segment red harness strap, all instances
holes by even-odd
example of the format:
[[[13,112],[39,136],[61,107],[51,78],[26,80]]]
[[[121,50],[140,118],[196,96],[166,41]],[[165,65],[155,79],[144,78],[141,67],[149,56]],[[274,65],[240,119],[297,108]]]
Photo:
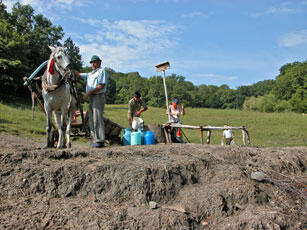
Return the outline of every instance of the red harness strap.
[[[48,72],[52,75],[54,75],[54,60],[52,57],[49,67]]]

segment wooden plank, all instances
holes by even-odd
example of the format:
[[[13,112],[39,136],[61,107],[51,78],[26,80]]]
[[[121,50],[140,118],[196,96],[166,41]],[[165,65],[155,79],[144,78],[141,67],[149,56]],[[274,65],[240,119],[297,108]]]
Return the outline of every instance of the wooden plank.
[[[246,136],[245,132],[244,128],[243,130],[242,128],[242,134],[243,144],[246,145],[246,139],[245,134]]]
[[[226,130],[224,129],[236,130],[243,129],[243,125],[242,127],[222,127],[206,126],[199,126],[185,125],[177,123],[170,123],[166,124],[163,124],[163,126],[167,126],[179,128],[195,129],[210,130]]]
[[[201,126],[200,127],[200,141],[202,145],[204,144],[203,141],[203,130]]]
[[[200,141],[202,145],[203,143],[203,131],[207,131],[207,144],[210,144],[210,140],[212,131],[214,130],[218,130],[222,131],[227,129],[234,130],[242,130],[243,142],[245,146],[246,144],[246,138],[247,140],[248,145],[250,145],[250,139],[249,134],[245,127],[246,126],[234,127],[218,127],[208,125],[206,126],[199,125],[201,126],[185,125],[177,123],[166,123],[168,124],[163,124],[162,126],[165,130],[171,128],[185,128],[195,130],[200,130]]]
[[[163,126],[168,127],[183,128],[196,129],[200,129],[200,126],[183,125],[182,124],[174,123],[169,123],[167,124],[163,124]]]
[[[166,143],[170,143],[169,138],[168,132],[167,131],[167,127],[164,127],[163,129],[166,139]]]
[[[250,139],[248,130],[244,127],[246,126],[243,126],[243,130],[244,130],[246,134],[247,140],[248,145],[250,145]]]
[[[211,130],[208,130],[207,133],[207,144],[210,144],[211,132]]]

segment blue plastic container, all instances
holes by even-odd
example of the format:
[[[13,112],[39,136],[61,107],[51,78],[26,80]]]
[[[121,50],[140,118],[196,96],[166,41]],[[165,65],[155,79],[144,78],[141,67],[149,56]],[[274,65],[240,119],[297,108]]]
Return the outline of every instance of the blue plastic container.
[[[154,133],[151,131],[147,131],[144,136],[144,140],[146,146],[147,145],[155,144],[155,140]]]
[[[126,129],[124,130],[123,139],[123,145],[131,145],[131,137],[132,129]]]
[[[145,138],[144,138],[146,131],[147,130],[143,129],[138,131],[141,132],[141,145],[144,145],[145,143]]]
[[[141,145],[141,132],[137,131],[139,132],[132,132],[131,135],[131,145]]]

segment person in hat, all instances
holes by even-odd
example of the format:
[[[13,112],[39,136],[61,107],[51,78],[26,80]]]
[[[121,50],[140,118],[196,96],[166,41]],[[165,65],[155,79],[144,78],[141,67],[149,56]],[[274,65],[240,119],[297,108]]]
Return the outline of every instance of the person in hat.
[[[138,117],[140,116],[142,112],[146,111],[148,109],[145,102],[141,99],[141,95],[137,90],[134,94],[133,98],[128,102],[128,122],[129,128],[132,128],[133,119],[134,117]]]
[[[99,148],[104,147],[105,135],[103,113],[104,113],[105,97],[105,92],[106,94],[108,76],[104,69],[101,66],[101,59],[97,55],[93,55],[90,62],[92,68],[92,72],[88,73],[80,73],[75,71],[76,75],[82,77],[86,83],[86,92],[83,96],[84,100],[89,100],[89,107],[88,111],[89,119],[89,125],[92,138],[94,142],[89,146],[95,148]]]
[[[179,106],[179,101],[178,99],[174,99],[169,107],[169,110],[166,110],[166,114],[170,113],[170,118],[169,122],[173,123],[177,123],[181,124],[180,115],[184,115],[185,113],[184,109],[184,105]],[[183,143],[181,136],[181,132],[182,132],[180,128],[173,128],[171,129],[172,141],[174,142]]]
[[[170,121],[168,122],[177,123],[181,123],[180,119],[180,115],[184,115],[185,113],[184,109],[184,105],[183,104],[180,106],[178,105],[179,101],[178,99],[175,99],[171,102],[173,103],[169,106],[169,110],[170,111],[166,110],[166,114],[170,113]]]
[[[235,137],[231,129],[228,129],[228,124],[224,124],[224,128],[225,128],[223,132],[221,143],[223,147],[225,145],[230,145],[235,143]]]

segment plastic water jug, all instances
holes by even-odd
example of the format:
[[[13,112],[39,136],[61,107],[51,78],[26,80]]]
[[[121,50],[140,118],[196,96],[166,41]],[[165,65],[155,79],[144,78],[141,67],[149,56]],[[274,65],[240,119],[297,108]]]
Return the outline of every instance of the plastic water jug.
[[[146,146],[147,145],[155,144],[155,140],[154,133],[151,131],[147,131],[144,136],[144,140]]]
[[[144,129],[138,131],[141,132],[141,145],[144,145],[145,143],[145,136],[146,130]]]
[[[126,129],[124,130],[123,139],[123,145],[131,145],[131,135],[132,129]]]
[[[141,132],[137,131],[139,132],[132,132],[131,135],[131,145],[141,145]]]

